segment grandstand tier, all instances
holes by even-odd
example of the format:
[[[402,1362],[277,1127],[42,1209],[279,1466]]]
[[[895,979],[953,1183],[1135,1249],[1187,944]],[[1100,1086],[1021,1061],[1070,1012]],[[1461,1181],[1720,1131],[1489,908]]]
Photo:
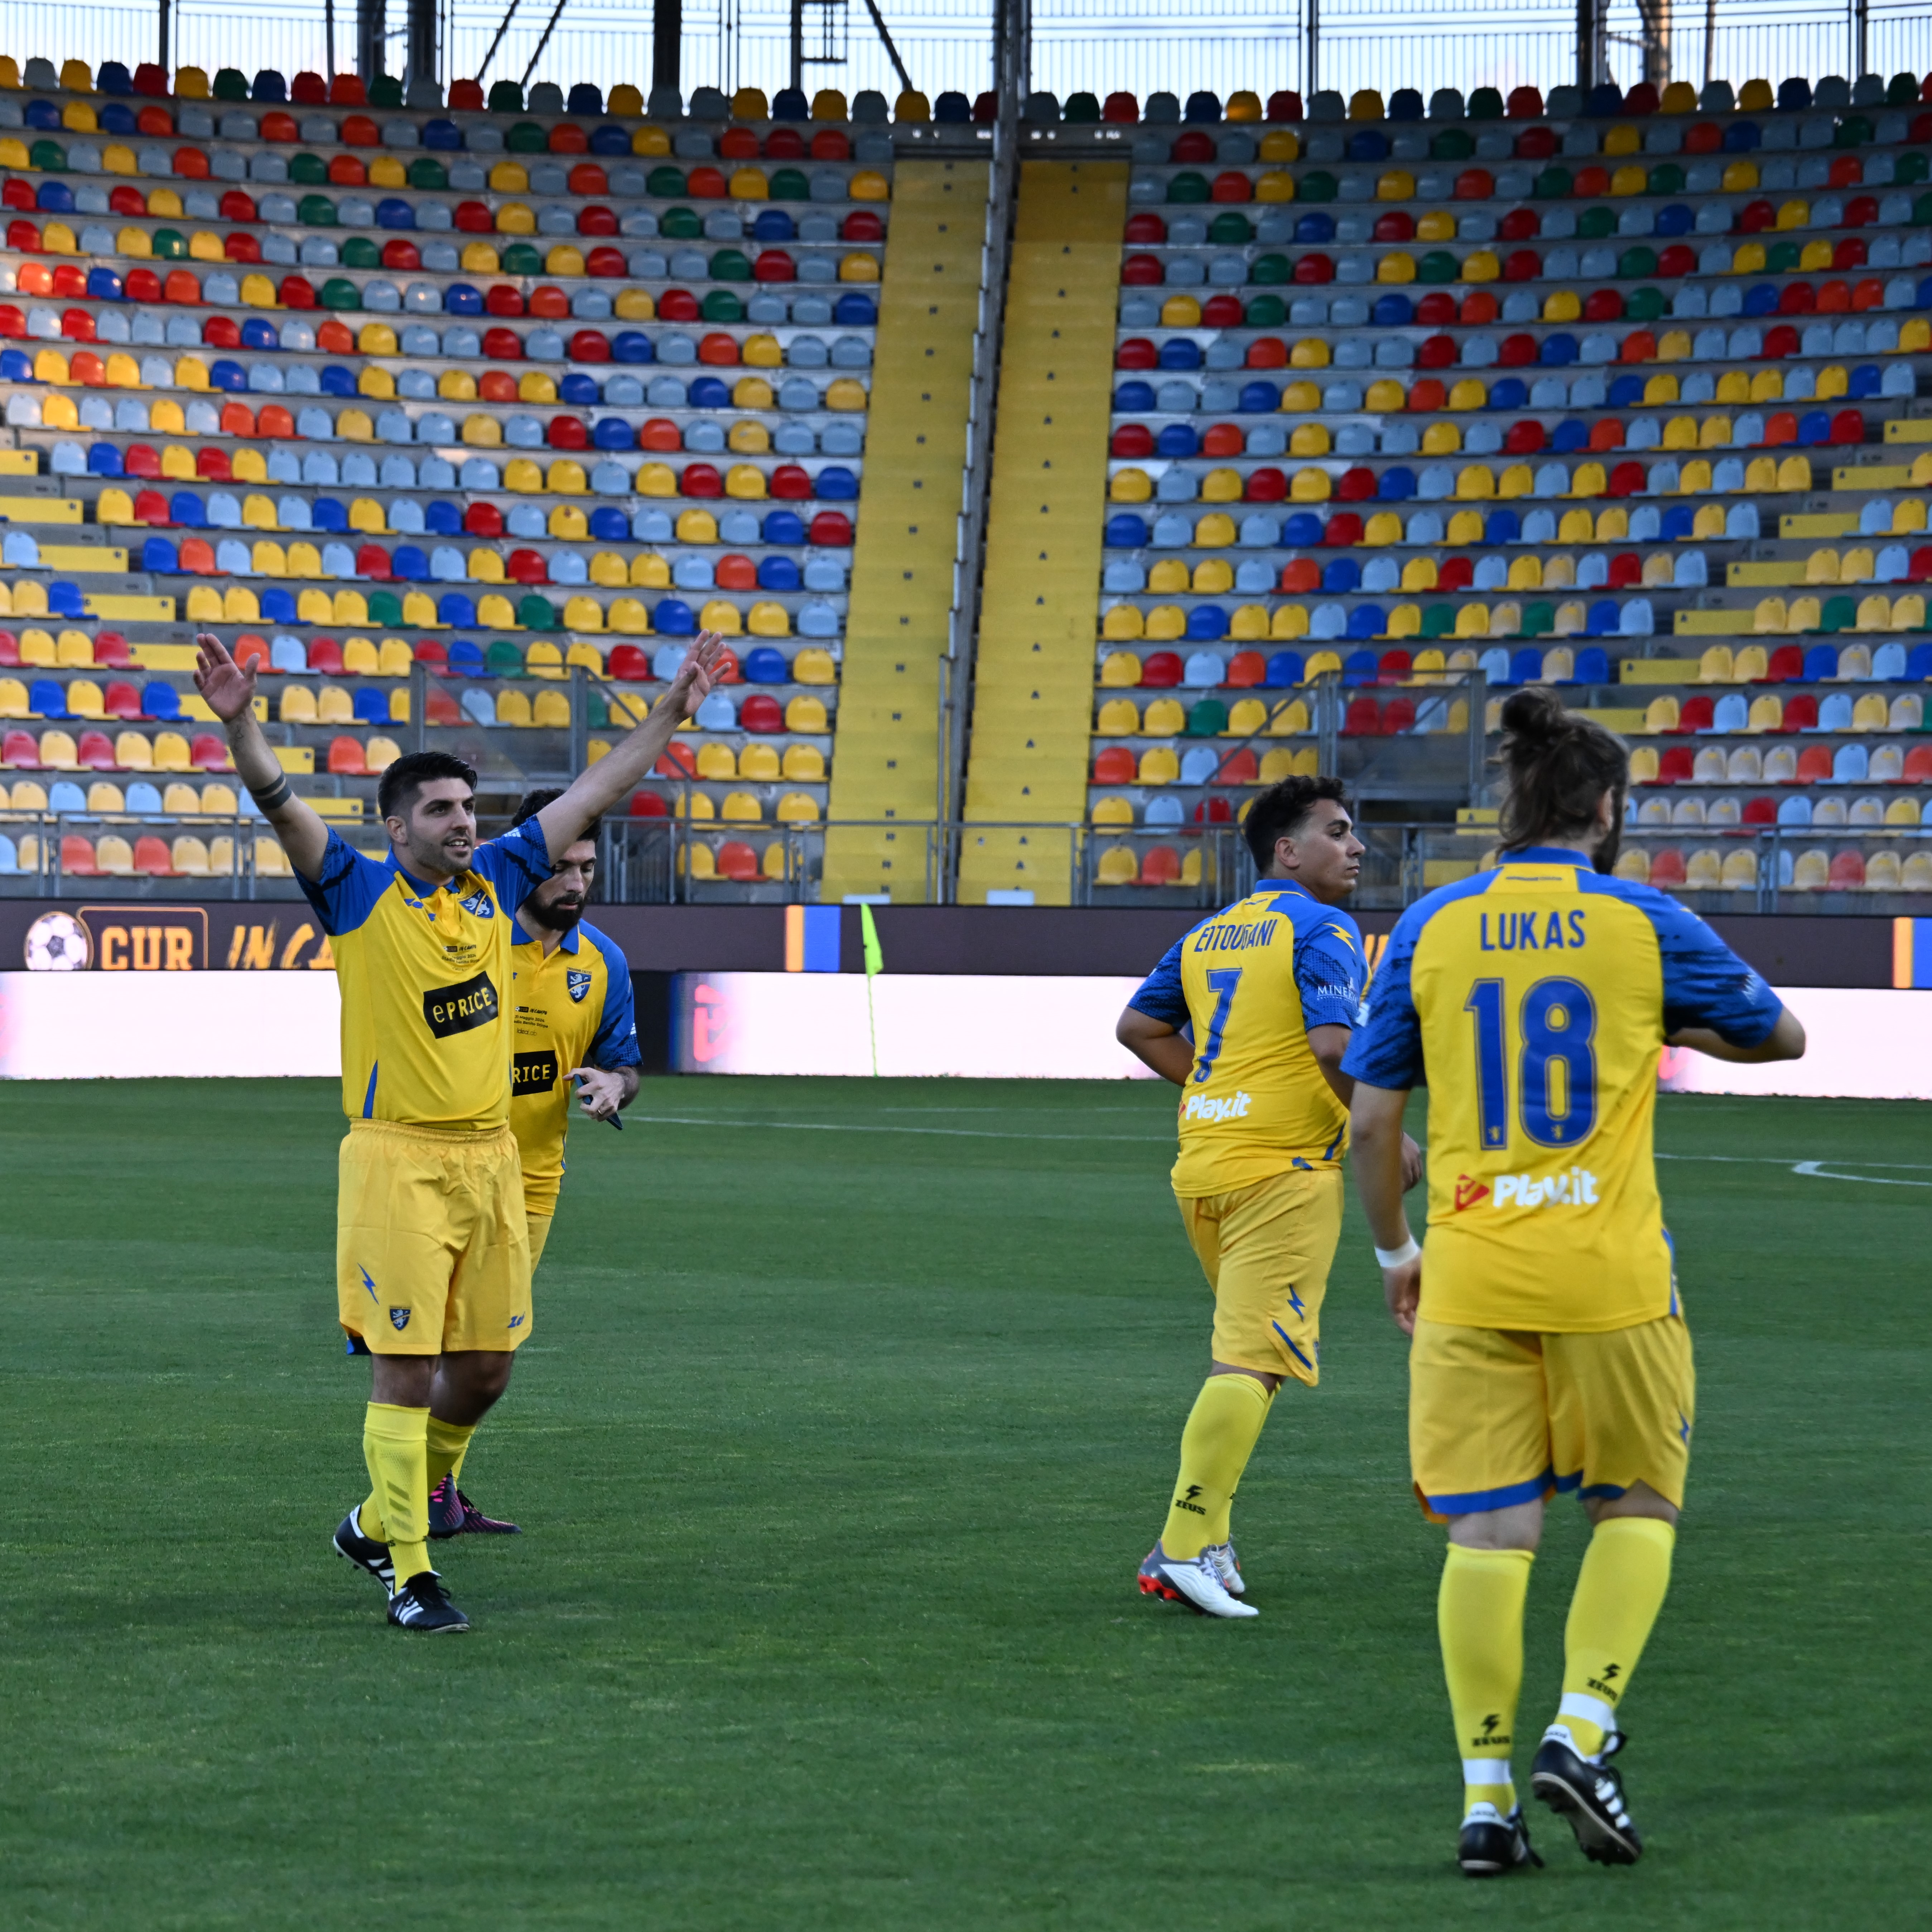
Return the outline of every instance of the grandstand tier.
[[[634,818],[677,826],[686,879],[802,882],[799,831],[824,820],[859,509],[893,171],[882,104],[780,101],[645,121],[634,90],[572,92],[453,89],[451,110],[297,80],[287,106],[280,76],[178,74],[175,88],[28,70],[26,86],[0,62],[0,755],[1,869],[24,877],[286,872],[231,781],[190,782],[226,767],[220,735],[191,686],[193,628],[214,622],[260,668],[259,710],[296,784],[347,823],[363,823],[381,767],[410,743],[448,742],[476,760],[495,795],[598,755],[705,627],[733,640],[728,676],[632,803]],[[214,844],[174,821],[231,819]]]
[[[1288,772],[1340,766],[1375,817],[1427,824],[1406,848],[1432,880],[1480,862],[1481,780],[1502,688],[1547,680],[1630,737],[1635,776],[1624,868],[1715,908],[1856,890],[1869,910],[1932,888],[1932,743],[1924,743],[1932,410],[1918,392],[1932,340],[1932,80],[1858,80],[1357,94],[1030,95],[1024,111],[957,880],[959,896],[1204,900],[1240,884],[1236,824],[1255,788]],[[929,826],[948,792],[946,664],[987,200],[992,98],[740,94],[452,84],[448,102],[391,83],[0,61],[0,872],[182,876],[273,872],[186,673],[193,628],[219,622],[261,663],[264,716],[299,785],[358,823],[382,763],[418,741],[460,746],[497,795],[599,753],[704,626],[733,638],[734,670],[634,807],[692,895],[941,894]]]

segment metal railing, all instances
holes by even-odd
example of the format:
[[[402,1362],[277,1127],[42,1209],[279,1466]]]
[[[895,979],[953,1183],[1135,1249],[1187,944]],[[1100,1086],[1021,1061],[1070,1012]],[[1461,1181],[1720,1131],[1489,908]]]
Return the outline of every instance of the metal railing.
[[[1336,89],[1455,87],[1552,86],[1578,78],[1576,0],[1221,0],[1179,9],[1166,0],[1041,0],[1031,8],[1024,90],[1172,92]],[[1661,0],[1606,0],[1600,10],[1601,70],[1626,87],[1640,78],[1744,79],[1925,70],[1932,65],[1932,12],[1911,0],[1721,0],[1674,9]],[[576,0],[553,24],[549,6],[524,8],[511,20],[490,71],[558,82],[628,80],[649,92],[654,11],[650,0]],[[326,65],[325,0],[174,0],[171,52],[174,63],[294,72]],[[770,94],[791,78],[793,0],[682,0],[682,88],[754,83]],[[914,85],[931,96],[995,87],[995,0],[891,0],[880,9]],[[158,57],[156,9],[110,0],[0,0],[0,48],[13,54],[135,63]],[[854,21],[840,64],[810,68],[810,84],[898,94],[901,77],[870,22]],[[442,80],[475,74],[502,22],[506,0],[447,0]],[[388,68],[403,70],[407,10],[397,0],[387,10]],[[353,64],[353,10],[337,8],[338,63]]]

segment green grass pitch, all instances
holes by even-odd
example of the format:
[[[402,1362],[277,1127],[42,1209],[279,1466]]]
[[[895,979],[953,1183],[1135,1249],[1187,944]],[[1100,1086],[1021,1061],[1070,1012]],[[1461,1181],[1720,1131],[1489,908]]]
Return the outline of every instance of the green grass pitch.
[[[8,1324],[0,1403],[8,1509],[0,1538],[0,1917],[17,1928],[784,1928],[1622,1927],[1865,1928],[1923,1924],[1932,1814],[1924,1733],[1928,1675],[1927,1304],[1932,1108],[1902,1105],[1664,1100],[1665,1192],[1700,1357],[1700,1426],[1676,1587],[1629,1704],[1628,1786],[1651,1850],[1635,1871],[1600,1871],[1535,1808],[1544,1872],[1473,1886],[1451,1864],[1460,1790],[1433,1633],[1439,1545],[1407,1491],[1402,1360],[1353,1199],[1324,1322],[1324,1386],[1284,1394],[1244,1485],[1236,1522],[1259,1621],[1224,1626],[1140,1600],[1131,1579],[1161,1522],[1181,1421],[1203,1369],[1208,1303],[1166,1192],[1172,1102],[1154,1085],[650,1081],[623,1136],[582,1126],[515,1386],[474,1450],[465,1486],[527,1534],[448,1550],[443,1565],[475,1632],[434,1644],[386,1629],[376,1592],[328,1550],[330,1529],[364,1487],[358,1440],[367,1369],[341,1354],[331,1291],[335,1094],[323,1083],[14,1086],[0,1100]],[[1583,1531],[1560,1504],[1532,1583],[1525,1738],[1554,1710],[1562,1622]],[[1803,1160],[1910,1186],[1794,1176]]]

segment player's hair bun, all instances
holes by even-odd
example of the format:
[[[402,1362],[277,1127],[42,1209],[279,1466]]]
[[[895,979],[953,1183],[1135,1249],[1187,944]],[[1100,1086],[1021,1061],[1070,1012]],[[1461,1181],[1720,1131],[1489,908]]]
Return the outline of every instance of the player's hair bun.
[[[1606,790],[1617,791],[1618,814],[1628,781],[1628,755],[1620,740],[1592,720],[1566,709],[1557,694],[1546,687],[1528,687],[1510,694],[1501,706],[1502,739],[1498,760],[1507,775],[1508,790],[1499,813],[1503,848],[1506,851],[1586,834],[1596,824],[1600,801]],[[1599,868],[1606,870],[1615,861],[1619,828],[1616,824],[1595,858]]]
[[[1514,692],[1503,702],[1500,720],[1507,739],[1520,741],[1513,749],[1532,753],[1556,743],[1574,724],[1586,722],[1573,718],[1553,692],[1542,687],[1530,687]]]

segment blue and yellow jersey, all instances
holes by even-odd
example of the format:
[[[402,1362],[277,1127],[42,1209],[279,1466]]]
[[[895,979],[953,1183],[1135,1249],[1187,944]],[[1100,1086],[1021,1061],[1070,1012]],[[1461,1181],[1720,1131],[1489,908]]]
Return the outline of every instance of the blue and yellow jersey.
[[[511,1098],[511,914],[551,870],[543,831],[532,821],[474,848],[471,867],[439,889],[411,878],[393,858],[381,862],[358,853],[332,830],[316,880],[298,880],[333,942],[341,1002],[344,1110],[353,1118],[482,1132],[507,1124]]]
[[[1755,1046],[1769,1036],[1782,1007],[1775,994],[1701,920],[1658,890],[1598,874],[1574,851],[1532,848],[1469,880],[1431,892],[1405,913],[1392,934],[1343,1070],[1366,1084],[1397,1090],[1428,1084],[1430,1204],[1419,1313],[1438,1323],[1542,1332],[1593,1332],[1631,1326],[1673,1312],[1672,1261],[1654,1176],[1652,1137],[1659,1052],[1664,1036],[1687,1026],[1708,1028],[1733,1045]]]
[[[547,959],[541,943],[513,922],[513,1090],[509,1120],[519,1145],[529,1211],[552,1213],[565,1167],[564,1150],[575,1084],[567,1077],[572,1070],[585,1065],[608,1071],[640,1064],[628,964],[614,940],[582,921],[565,934]]]
[[[1358,928],[1346,913],[1322,904],[1293,881],[1263,880],[1250,895],[1198,926],[1169,950],[1130,1002],[1134,1008],[1180,1030],[1191,1022],[1196,1057],[1179,1107],[1180,1150],[1172,1179],[1177,1193],[1190,1198],[1234,1191],[1293,1168],[1336,1165],[1346,1145],[1348,1115],[1316,1063],[1306,1035],[1312,1027],[1355,1024],[1362,995],[1364,955]]]

